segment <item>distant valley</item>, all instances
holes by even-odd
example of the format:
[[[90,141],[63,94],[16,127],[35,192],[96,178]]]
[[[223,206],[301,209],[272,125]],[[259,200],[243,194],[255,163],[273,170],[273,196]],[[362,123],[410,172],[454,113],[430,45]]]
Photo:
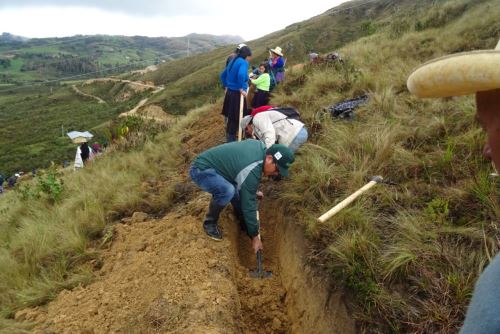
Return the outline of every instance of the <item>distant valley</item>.
[[[225,35],[219,36],[200,34],[192,34],[182,37],[167,38],[169,37],[117,36],[98,35],[88,36],[79,35],[61,38],[37,38],[31,39],[13,35],[9,33],[2,33],[0,37],[0,87],[12,86],[34,81],[41,82],[71,76],[82,76],[86,74],[97,75],[107,75],[145,67],[149,65],[159,64],[166,61],[204,52],[229,44],[236,44],[242,42],[242,37]]]

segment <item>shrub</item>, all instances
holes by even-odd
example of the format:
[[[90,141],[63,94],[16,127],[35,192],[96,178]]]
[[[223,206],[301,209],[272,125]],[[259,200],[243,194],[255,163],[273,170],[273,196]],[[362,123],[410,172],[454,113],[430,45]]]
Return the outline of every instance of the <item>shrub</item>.
[[[44,175],[37,175],[35,179],[37,184],[33,186],[33,182],[27,182],[21,185],[18,189],[22,200],[33,200],[42,198],[42,197],[50,203],[53,204],[60,201],[64,188],[60,173],[58,173],[54,167],[48,170]]]

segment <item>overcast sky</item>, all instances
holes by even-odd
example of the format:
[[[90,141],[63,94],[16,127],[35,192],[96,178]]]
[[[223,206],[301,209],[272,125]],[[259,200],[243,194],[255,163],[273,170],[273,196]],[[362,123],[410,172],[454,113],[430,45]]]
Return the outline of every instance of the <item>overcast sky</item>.
[[[220,35],[239,35],[248,41],[284,28],[288,25],[320,14],[346,0],[296,0],[286,1],[252,0],[248,1],[236,0],[0,0],[0,31],[27,37],[60,37],[81,34],[91,34],[159,36],[173,37],[186,35],[190,33],[204,33]]]

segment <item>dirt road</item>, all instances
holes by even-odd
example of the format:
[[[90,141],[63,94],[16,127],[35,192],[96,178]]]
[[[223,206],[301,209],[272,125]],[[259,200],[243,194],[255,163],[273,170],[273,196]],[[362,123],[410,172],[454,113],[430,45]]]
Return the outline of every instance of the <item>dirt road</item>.
[[[76,85],[72,85],[72,88],[75,92],[76,93],[81,96],[89,97],[98,101],[98,103],[100,103],[105,104],[106,102],[102,99],[100,97],[88,94],[84,92],[83,92],[76,87]]]

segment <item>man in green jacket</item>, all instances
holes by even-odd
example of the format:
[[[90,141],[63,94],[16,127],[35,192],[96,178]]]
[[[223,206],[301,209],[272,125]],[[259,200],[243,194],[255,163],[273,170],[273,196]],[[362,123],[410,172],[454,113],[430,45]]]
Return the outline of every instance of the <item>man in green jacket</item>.
[[[272,145],[268,150],[261,141],[253,140],[246,140],[242,142],[233,142],[213,147],[202,153],[193,161],[190,171],[191,178],[200,188],[212,194],[208,212],[203,225],[206,235],[215,240],[222,240],[222,234],[217,225],[219,216],[221,212],[230,201],[236,211],[240,211],[244,220],[248,234],[252,240],[252,246],[255,252],[262,249],[259,230],[259,220],[257,212],[257,192],[262,176],[288,176],[288,168],[294,160],[294,155],[286,146],[279,144]]]

